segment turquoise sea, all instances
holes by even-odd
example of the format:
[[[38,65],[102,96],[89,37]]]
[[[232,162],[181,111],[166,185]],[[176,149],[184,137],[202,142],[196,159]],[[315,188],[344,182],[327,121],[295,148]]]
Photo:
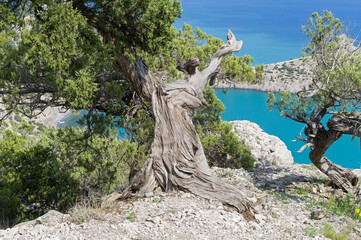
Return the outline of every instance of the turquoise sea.
[[[285,143],[292,154],[296,163],[311,163],[308,157],[309,149],[304,150],[301,154],[296,152],[304,145],[301,141],[293,142],[303,129],[304,125],[280,116],[279,111],[269,111],[266,101],[268,97],[267,93],[250,90],[228,89],[226,95],[222,89],[216,89],[215,91],[217,96],[223,103],[226,107],[225,111],[222,115],[222,119],[227,121],[238,120],[248,120],[257,123],[266,133],[277,136]],[[348,168],[360,168],[361,164],[360,138],[356,138],[351,142],[351,136],[344,135],[341,139],[334,143],[326,153],[326,156],[335,163]]]
[[[300,57],[302,48],[306,46],[307,40],[301,29],[301,25],[306,25],[308,20],[313,12],[322,12],[322,10],[329,10],[349,28],[351,36],[356,37],[360,34],[361,26],[361,0],[248,0],[181,0],[183,10],[182,17],[176,21],[175,27],[179,28],[182,27],[184,22],[199,28],[207,33],[226,41],[227,32],[230,28],[238,40],[243,39],[243,49],[236,55],[251,55],[254,59],[254,64],[265,64],[278,62]]]
[[[198,26],[204,31],[226,41],[226,37],[228,29],[232,30],[237,39],[242,39],[244,43],[242,50],[236,54],[240,56],[248,54],[254,57],[254,64],[265,64],[283,61],[300,57],[302,48],[306,46],[307,40],[301,31],[301,25],[305,25],[313,12],[322,12],[322,10],[328,10],[333,12],[334,16],[339,18],[349,28],[351,36],[357,36],[361,29],[361,0],[355,0],[259,0],[181,0],[183,9],[182,18],[178,19],[174,25],[179,28],[186,22],[194,27]],[[219,89],[215,92],[225,105],[227,109],[221,117],[225,120],[249,120],[259,124],[264,131],[281,138],[292,152],[296,163],[310,163],[307,149],[302,153],[295,152],[303,145],[299,142],[292,142],[302,131],[303,125],[282,117],[277,111],[269,112],[266,102],[267,93],[245,90],[229,89],[226,95]],[[344,136],[332,146],[326,154],[334,162],[348,168],[360,168],[361,161],[360,138],[350,142],[351,136]],[[68,125],[75,125],[76,117],[71,116],[64,122]]]

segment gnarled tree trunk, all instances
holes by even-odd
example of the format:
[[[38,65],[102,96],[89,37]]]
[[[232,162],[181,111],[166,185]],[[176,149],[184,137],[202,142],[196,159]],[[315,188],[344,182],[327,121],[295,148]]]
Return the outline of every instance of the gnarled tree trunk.
[[[312,147],[310,152],[309,157],[313,164],[322,172],[328,176],[333,183],[337,186],[341,188],[345,191],[350,193],[354,193],[358,194],[359,191],[357,187],[358,177],[350,171],[332,162],[324,155],[328,148],[337,140],[342,136],[342,133],[332,130],[319,129],[315,137],[314,142],[314,147]]]
[[[331,179],[333,183],[347,192],[359,195],[361,190],[357,188],[357,186],[359,180],[357,176],[349,170],[346,169],[332,162],[326,157],[324,155],[328,148],[344,134],[348,134],[361,137],[361,113],[357,112],[347,112],[345,113],[339,113],[333,116],[327,123],[328,131],[320,123],[316,124],[308,124],[309,126],[305,133],[309,138],[313,144],[309,156],[312,163]]]
[[[203,91],[208,81],[214,78],[223,56],[241,49],[242,41],[236,41],[234,36],[229,30],[227,44],[221,46],[212,58],[208,67],[202,71],[198,71],[199,61],[193,59],[180,68],[190,74],[190,81],[180,80],[166,84],[161,82],[155,75],[150,72],[144,62],[138,61],[135,67],[132,67],[126,57],[120,56],[117,62],[117,66],[127,78],[137,93],[144,99],[152,102],[152,106],[155,117],[155,135],[151,150],[151,155],[140,170],[133,178],[129,187],[122,193],[122,197],[143,197],[145,193],[152,192],[158,185],[165,191],[170,191],[174,189],[179,189],[190,192],[205,198],[218,200],[234,207],[248,219],[255,219],[251,209],[251,202],[244,196],[240,190],[213,176],[209,167],[198,135],[192,123],[192,117],[194,109],[206,103],[203,97]]]

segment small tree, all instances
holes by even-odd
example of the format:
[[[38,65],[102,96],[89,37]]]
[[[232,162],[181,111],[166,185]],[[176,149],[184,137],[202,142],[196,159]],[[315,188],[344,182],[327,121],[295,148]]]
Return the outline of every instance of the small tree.
[[[278,99],[270,92],[268,102],[270,109],[278,109],[283,116],[306,125],[304,132],[306,139],[299,137],[298,139],[306,143],[300,150],[310,147],[309,157],[313,164],[329,177],[333,183],[348,192],[358,193],[360,191],[356,187],[359,179],[353,173],[333,163],[324,155],[328,148],[344,134],[354,135],[353,137],[361,137],[361,115],[360,111],[361,93],[361,53],[358,46],[354,46],[354,40],[349,38],[343,33],[344,29],[339,19],[333,17],[332,12],[324,11],[321,15],[313,13],[306,26],[302,27],[304,32],[310,39],[309,45],[304,49],[303,56],[304,61],[310,66],[312,82],[308,89],[304,89],[293,96],[288,92],[283,92]]]

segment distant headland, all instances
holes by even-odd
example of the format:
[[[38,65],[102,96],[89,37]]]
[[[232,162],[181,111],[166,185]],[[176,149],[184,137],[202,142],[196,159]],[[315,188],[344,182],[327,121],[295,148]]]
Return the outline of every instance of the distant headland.
[[[264,73],[263,78],[261,83],[256,84],[252,84],[244,82],[235,83],[226,79],[227,80],[220,80],[213,88],[226,88],[247,89],[268,92],[274,92],[289,91],[292,93],[296,93],[301,90],[307,87],[311,82],[310,73],[309,69],[306,64],[303,63],[302,59],[298,58],[287,61],[270,64],[265,65]]]

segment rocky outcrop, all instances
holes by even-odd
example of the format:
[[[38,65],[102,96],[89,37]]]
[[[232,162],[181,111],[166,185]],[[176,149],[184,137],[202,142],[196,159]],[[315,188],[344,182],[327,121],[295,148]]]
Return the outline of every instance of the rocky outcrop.
[[[255,158],[256,162],[255,164],[261,166],[272,166],[270,165],[279,166],[293,164],[293,158],[291,152],[288,150],[286,145],[277,137],[266,133],[255,123],[245,120],[243,121],[232,121],[233,129],[236,134],[243,143],[250,148],[252,154]]]
[[[252,84],[247,82],[234,82],[227,80],[221,80],[213,87],[218,88],[226,88],[247,89],[268,92],[276,92],[289,91],[293,93],[296,93],[309,86],[311,82],[311,74],[309,68],[301,59],[300,58],[287,61],[265,65],[264,71],[263,78],[261,82],[256,84]]]

